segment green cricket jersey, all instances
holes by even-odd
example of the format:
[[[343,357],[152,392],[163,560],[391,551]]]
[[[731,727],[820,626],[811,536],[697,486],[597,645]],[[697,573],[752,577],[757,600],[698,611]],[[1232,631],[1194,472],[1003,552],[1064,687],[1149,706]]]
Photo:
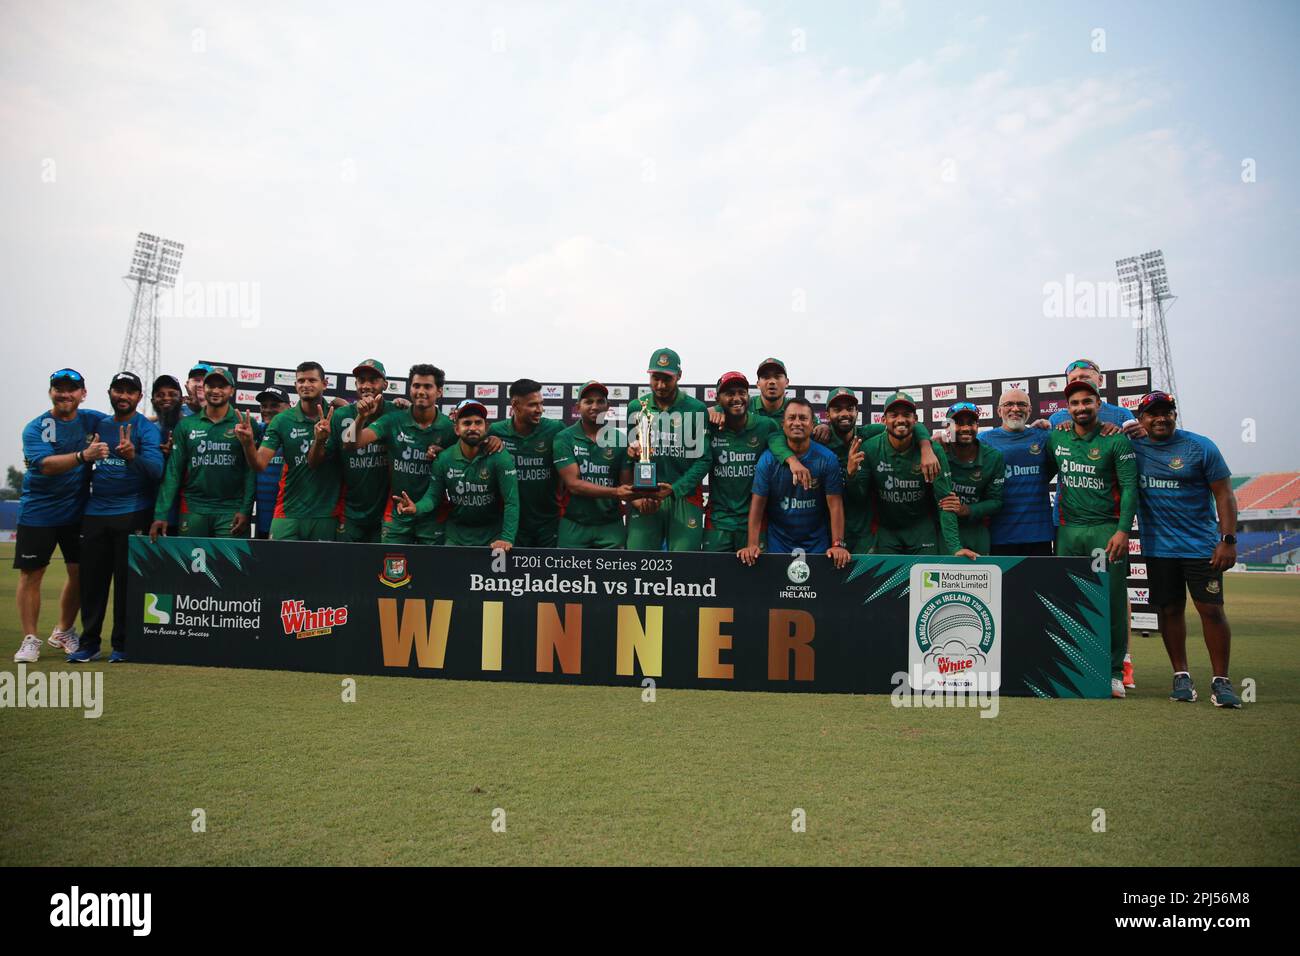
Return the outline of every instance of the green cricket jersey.
[[[326,458],[313,470],[308,463],[308,454],[313,442],[314,427],[319,418],[306,418],[300,404],[278,414],[267,427],[262,440],[262,447],[283,450],[284,464],[274,514],[278,518],[319,518],[334,515],[340,505],[341,481],[339,461],[339,445],[332,435],[326,444]]]
[[[707,407],[700,401],[678,388],[673,402],[667,410],[659,409],[652,396],[647,396],[654,421],[653,454],[650,459],[657,465],[658,481],[672,484],[674,497],[689,501],[699,506],[703,505],[702,483],[710,468],[710,446],[708,432]],[[628,441],[635,440],[637,423],[641,413],[640,399],[629,402],[627,409]]]
[[[1137,468],[1136,453],[1129,438],[1122,433],[1102,436],[1099,425],[1085,437],[1079,437],[1073,427],[1067,430],[1051,429],[1049,440],[1050,455],[1046,463],[1049,473],[1056,472],[1060,521],[1061,525],[1115,525],[1115,530],[1130,533],[1138,501]]]
[[[500,539],[513,543],[518,530],[519,504],[516,467],[513,458],[503,449],[492,455],[477,454],[474,458],[466,458],[459,440],[438,457],[434,463],[425,494],[417,503],[417,514],[432,514],[439,506],[445,494],[451,505],[447,521],[448,527],[462,526],[485,527],[500,526]]]
[[[774,437],[781,435],[780,427],[774,419],[756,414],[751,410],[742,429],[736,431],[725,426],[708,426],[712,462],[709,474],[709,495],[705,527],[728,531],[746,531],[747,527],[756,463]]]
[[[375,433],[377,441],[372,447],[382,446],[387,450],[389,466],[385,478],[387,486],[382,494],[386,506],[381,510],[385,517],[391,516],[392,496],[399,496],[404,492],[415,502],[420,501],[427,489],[434,463],[427,453],[430,446],[439,446],[443,451],[457,443],[454,426],[450,418],[435,409],[435,419],[427,426],[423,427],[416,422],[411,409],[394,409],[367,426]]]
[[[351,435],[349,429],[357,415],[356,403],[343,408],[335,409],[331,418],[332,440],[339,450],[344,488],[345,517],[350,521],[372,524],[381,520],[385,510],[389,480],[388,460],[384,449],[377,443],[356,447],[352,452],[343,447],[345,435]],[[398,410],[391,401],[384,400],[379,418]]]
[[[959,526],[968,524],[986,526],[989,518],[1001,510],[1003,503],[1003,487],[1005,483],[1005,461],[1000,452],[988,445],[976,441],[977,454],[971,462],[964,462],[955,455],[948,455],[948,462],[951,470],[953,490],[970,511],[969,517],[959,520]]]
[[[578,466],[580,479],[599,485],[612,488],[620,485],[623,470],[628,467],[625,438],[610,428],[606,440],[616,440],[616,444],[603,444],[587,436],[580,421],[560,431],[554,439],[554,466],[557,471],[573,464]],[[579,525],[600,525],[619,520],[622,514],[620,501],[613,498],[599,498],[570,494],[563,509],[563,517]]]
[[[240,419],[233,407],[228,405],[226,416],[213,423],[205,412],[180,419],[172,432],[172,452],[168,457],[155,505],[155,520],[166,521],[178,495],[181,512],[202,515],[251,514],[256,481],[254,469],[249,466],[241,445],[233,432]]]
[[[927,486],[921,472],[920,451],[915,438],[906,451],[896,451],[890,442],[887,432],[883,431],[862,443],[861,449],[865,457],[853,481],[870,484],[876,526],[904,533],[916,528],[919,535],[932,535],[936,519],[944,553],[952,555],[961,548],[955,514],[938,508],[938,502],[952,492],[952,476],[947,456],[941,446],[932,448],[939,462],[940,472],[933,483]]]
[[[543,417],[531,433],[526,436],[518,432],[512,417],[492,423],[487,434],[497,436],[514,459],[518,477],[521,527],[532,527],[557,519],[560,513],[558,489],[558,474],[554,464],[553,448],[556,437],[566,429],[563,423],[557,420]]]

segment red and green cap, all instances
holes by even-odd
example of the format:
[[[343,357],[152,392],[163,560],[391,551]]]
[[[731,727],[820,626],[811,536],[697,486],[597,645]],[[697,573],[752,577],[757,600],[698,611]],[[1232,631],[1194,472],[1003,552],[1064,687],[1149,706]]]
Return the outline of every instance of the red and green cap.
[[[205,384],[211,379],[216,378],[224,380],[228,385],[233,383],[234,379],[229,369],[219,366],[212,366],[206,373],[203,380]]]
[[[647,371],[651,373],[664,373],[671,374],[677,377],[681,377],[681,362],[678,353],[670,348],[660,348],[653,353],[649,361]]]
[[[917,407],[915,402],[906,392],[896,391],[886,398],[884,405],[884,409],[886,412],[896,405],[903,404],[907,406],[915,413]]]
[[[1154,412],[1157,408],[1166,407],[1172,410],[1176,408],[1176,402],[1173,395],[1161,390],[1156,390],[1146,394],[1139,400],[1137,408],[1139,413],[1146,412]]]
[[[598,391],[608,397],[609,389],[603,384],[596,380],[588,380],[581,388],[578,394],[579,399],[584,398],[589,391]]]
[[[471,414],[478,413],[482,418],[487,418],[487,409],[484,404],[475,399],[465,399],[456,405],[454,412],[454,418],[458,418],[467,413]]]
[[[842,398],[846,398],[854,405],[860,404],[856,393],[852,388],[845,386],[839,386],[832,389],[828,394],[826,402],[828,407],[838,399]]]
[[[738,371],[730,371],[724,373],[718,380],[716,384],[716,390],[719,394],[725,389],[731,387],[742,387],[748,391],[749,385],[748,381],[745,375]]]
[[[1086,390],[1099,397],[1100,397],[1100,391],[1094,383],[1086,379],[1080,378],[1068,384],[1064,390],[1064,396],[1067,398],[1074,392],[1081,390]]]
[[[782,374],[789,376],[784,361],[774,357],[769,357],[762,360],[759,365],[757,371],[757,376],[762,377],[764,369],[771,367],[778,368]]]
[[[382,362],[374,358],[370,358],[364,360],[353,369],[354,376],[359,374],[363,370],[371,370],[377,373],[383,378],[387,379],[386,370]]]

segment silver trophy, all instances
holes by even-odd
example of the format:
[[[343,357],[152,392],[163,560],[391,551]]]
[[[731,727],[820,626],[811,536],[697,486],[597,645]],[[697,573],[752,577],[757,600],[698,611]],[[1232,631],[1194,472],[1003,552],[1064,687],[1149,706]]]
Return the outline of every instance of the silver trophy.
[[[641,410],[637,425],[637,435],[640,448],[640,455],[633,470],[633,489],[640,491],[658,491],[657,473],[657,467],[652,458],[654,451],[652,436],[653,432],[654,417],[650,411],[648,397],[643,397],[640,404]]]

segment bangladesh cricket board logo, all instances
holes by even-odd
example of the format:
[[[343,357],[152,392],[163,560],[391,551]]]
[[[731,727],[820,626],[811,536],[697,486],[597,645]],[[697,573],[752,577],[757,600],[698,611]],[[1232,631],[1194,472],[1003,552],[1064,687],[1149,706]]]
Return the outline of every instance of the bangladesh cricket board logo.
[[[167,625],[171,623],[174,610],[174,595],[147,592],[144,597],[144,613],[143,620],[144,624]]]
[[[383,569],[377,580],[389,588],[399,588],[410,584],[412,580],[409,570],[407,559],[403,554],[390,554],[385,556]]]
[[[941,590],[940,572],[926,570],[923,574],[923,591],[938,591],[925,599],[915,620],[914,639],[927,667],[938,671],[940,675],[955,674],[987,664],[987,656],[996,639],[996,629],[992,612],[981,599],[966,591]]]

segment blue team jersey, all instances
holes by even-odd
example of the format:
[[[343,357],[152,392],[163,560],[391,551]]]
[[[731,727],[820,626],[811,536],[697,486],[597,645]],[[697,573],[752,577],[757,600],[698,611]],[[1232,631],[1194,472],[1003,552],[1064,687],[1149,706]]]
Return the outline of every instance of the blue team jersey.
[[[1230,477],[1231,472],[1216,445],[1206,437],[1176,428],[1173,436],[1165,442],[1158,442],[1148,436],[1131,441],[1139,459],[1139,509],[1142,553],[1157,557],[1190,558],[1209,558],[1220,541],[1211,483]]]
[[[112,417],[104,417],[96,427],[97,439],[107,444],[110,450],[109,456],[95,462],[90,479],[90,496],[84,512],[87,516],[123,515],[145,510],[152,513],[164,463],[160,445],[160,433],[157,425],[137,412],[128,420],[120,421]],[[128,427],[135,454],[131,462],[119,457],[115,450],[120,442],[121,427]]]
[[[807,553],[825,552],[831,545],[827,494],[843,495],[843,476],[837,456],[825,446],[812,442],[807,452],[797,457],[812,472],[812,489],[804,489],[795,485],[788,467],[781,464],[770,451],[765,451],[756,465],[752,493],[767,498],[767,526],[768,552],[791,554],[795,548],[803,548]]]
[[[80,409],[70,421],[57,419],[51,411],[43,412],[24,427],[22,435],[25,471],[20,498],[18,524],[36,527],[61,526],[80,522],[89,492],[89,465],[79,466],[61,474],[52,476],[40,474],[40,466],[45,458],[53,455],[72,454],[85,449],[96,425],[106,416],[102,412]]]
[[[979,441],[998,451],[1003,456],[1006,466],[1002,509],[992,516],[990,527],[992,545],[1035,543],[1055,540],[1049,492],[1050,479],[1044,467],[1048,449],[1048,431],[1037,428],[1027,428],[1019,432],[1012,432],[1000,427],[979,434]]]
[[[279,485],[284,463],[283,449],[277,448],[264,471],[257,473],[256,480],[256,505],[255,516],[256,530],[260,533],[269,532],[279,491]],[[266,429],[266,423],[254,422],[255,436],[259,446]]]

